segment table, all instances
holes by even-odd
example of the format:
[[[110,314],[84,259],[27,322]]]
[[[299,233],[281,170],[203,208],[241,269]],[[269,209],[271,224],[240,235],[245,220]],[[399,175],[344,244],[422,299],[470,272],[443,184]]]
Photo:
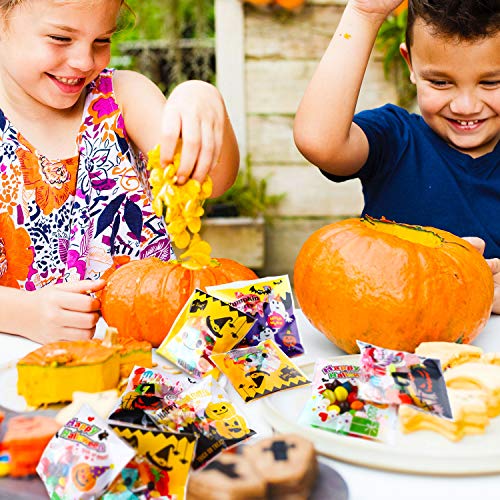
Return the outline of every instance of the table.
[[[448,498],[455,500],[469,500],[478,496],[483,500],[498,500],[500,496],[500,475],[465,477],[441,477],[388,472],[349,464],[331,459],[321,458],[327,463],[337,470],[345,479],[349,488],[350,500],[384,500],[394,495],[405,500],[420,500],[424,498],[428,500],[442,500]],[[332,344],[308,322],[301,312],[297,311],[300,331],[306,350],[305,356],[300,359],[300,364],[315,360],[319,357],[337,356],[345,354]],[[0,334],[0,364],[22,357],[38,346],[34,342],[14,336]],[[500,351],[500,316],[493,315],[483,331],[473,343],[488,352]],[[251,426],[261,435],[269,435],[272,431],[260,412],[261,406],[258,400],[245,406],[246,414],[251,422]],[[98,325],[97,336],[102,336],[106,324],[101,320]]]

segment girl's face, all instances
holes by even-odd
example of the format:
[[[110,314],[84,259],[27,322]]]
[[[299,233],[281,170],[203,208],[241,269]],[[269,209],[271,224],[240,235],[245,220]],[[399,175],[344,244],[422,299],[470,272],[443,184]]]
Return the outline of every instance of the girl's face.
[[[412,82],[416,84],[419,108],[426,123],[443,139],[456,149],[473,157],[477,157],[492,151],[500,139],[500,34],[471,42],[443,38],[435,35],[421,21],[417,20],[414,27],[414,40],[411,50],[411,61],[405,46],[400,49],[410,68]]]
[[[3,15],[0,20],[0,58],[1,84],[3,91],[18,103],[23,103],[26,97],[49,107],[62,110],[70,108],[76,104],[85,86],[90,82],[108,65],[110,58],[110,37],[115,30],[121,4],[121,0],[25,0],[13,8],[5,19]]]

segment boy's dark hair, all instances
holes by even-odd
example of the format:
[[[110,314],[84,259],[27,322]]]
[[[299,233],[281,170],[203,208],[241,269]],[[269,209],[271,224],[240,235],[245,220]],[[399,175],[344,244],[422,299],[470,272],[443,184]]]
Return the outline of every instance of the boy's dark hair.
[[[406,35],[406,44],[409,51],[413,40],[413,25],[419,17],[426,25],[430,27],[437,36],[472,41],[497,34],[500,30],[500,0],[409,0],[408,7],[408,15]]]

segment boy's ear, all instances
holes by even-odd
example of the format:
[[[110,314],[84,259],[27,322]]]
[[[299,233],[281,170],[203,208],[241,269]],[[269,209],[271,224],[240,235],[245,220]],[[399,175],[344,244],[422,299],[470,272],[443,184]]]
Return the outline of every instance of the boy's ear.
[[[404,59],[405,60],[410,72],[410,79],[411,83],[416,84],[416,81],[414,73],[412,66],[410,54],[408,49],[406,45],[406,43],[401,43],[399,49],[400,49],[400,53]]]

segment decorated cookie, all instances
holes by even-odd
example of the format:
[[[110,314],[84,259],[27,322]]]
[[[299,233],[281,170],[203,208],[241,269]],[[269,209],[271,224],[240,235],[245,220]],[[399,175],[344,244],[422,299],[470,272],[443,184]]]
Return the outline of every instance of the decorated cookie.
[[[264,500],[268,498],[266,481],[255,468],[255,463],[241,455],[229,453],[223,453],[213,460],[204,469],[191,473],[188,484],[187,497],[191,500],[242,500],[246,499],[259,500]]]
[[[471,361],[478,361],[483,353],[482,348],[466,344],[460,344],[449,342],[437,342],[422,342],[415,350],[415,354],[416,354],[422,357],[438,359],[440,360],[442,369],[445,370],[451,367]]]
[[[254,465],[259,474],[263,477],[268,486],[268,494],[273,498],[278,498],[282,500],[291,499],[307,499],[316,479],[318,467],[315,449],[312,443],[306,439],[294,434],[279,434],[269,438],[260,440],[254,444],[242,447],[243,456]]]
[[[473,389],[484,393],[488,409],[488,417],[493,418],[500,415],[500,365],[477,362],[470,362],[451,368],[445,372],[446,385],[450,388],[465,389]]]
[[[432,414],[421,411],[413,407],[406,405],[402,405],[399,409],[399,420],[401,431],[406,434],[417,431],[426,430],[432,431],[442,435],[451,441],[460,441],[465,435],[472,434],[480,434],[484,432],[489,423],[489,419],[487,413],[487,404],[483,393],[474,390],[456,389],[449,388],[448,393],[452,410],[454,416],[453,420],[444,419]]]

